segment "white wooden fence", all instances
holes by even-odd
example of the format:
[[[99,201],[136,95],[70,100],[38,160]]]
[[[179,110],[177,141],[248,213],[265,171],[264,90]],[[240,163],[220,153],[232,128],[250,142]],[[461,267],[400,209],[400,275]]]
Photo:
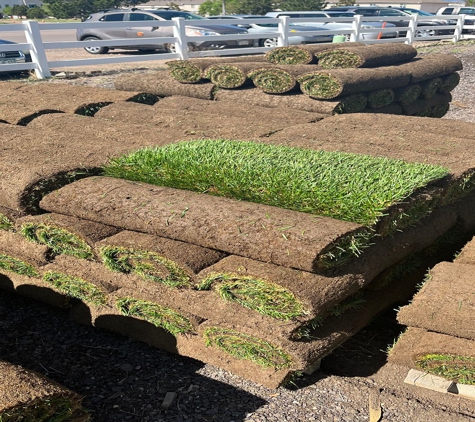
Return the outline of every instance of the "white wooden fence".
[[[2,64],[0,70],[4,71],[33,70],[39,79],[51,77],[51,68],[63,67],[86,66],[114,63],[135,62],[157,60],[184,59],[191,57],[200,57],[226,55],[239,55],[261,53],[269,50],[269,47],[253,47],[217,50],[188,51],[188,42],[252,39],[277,38],[279,47],[289,45],[289,23],[315,22],[316,26],[327,22],[342,23],[351,23],[351,29],[305,31],[302,35],[349,35],[351,41],[371,43],[404,42],[411,45],[416,41],[430,41],[446,39],[456,42],[462,39],[475,38],[475,35],[462,34],[463,29],[475,30],[475,26],[464,25],[465,15],[450,16],[451,20],[457,20],[456,25],[445,25],[437,26],[437,30],[446,29],[453,30],[453,34],[436,36],[416,37],[418,31],[435,28],[430,26],[424,26],[424,21],[431,21],[433,17],[408,16],[407,18],[395,17],[376,18],[357,16],[346,18],[305,18],[293,19],[285,16],[280,18],[248,19],[242,22],[233,21],[234,24],[243,23],[278,23],[277,32],[222,35],[210,36],[187,36],[185,32],[185,20],[176,17],[170,21],[160,21],[161,26],[171,26],[173,30],[173,37],[147,38],[147,45],[170,43],[175,44],[176,52],[172,53],[133,55],[107,56],[80,59],[48,61],[46,51],[53,49],[71,49],[84,47],[84,41],[63,41],[47,42],[42,39],[42,30],[76,30],[80,28],[109,28],[107,27],[120,28],[130,27],[130,22],[92,22],[70,23],[40,23],[33,21],[0,25],[0,38],[4,38],[1,33],[9,31],[23,31],[26,42],[15,44],[14,49],[30,52],[32,61],[24,64]],[[102,46],[111,47],[143,45],[144,39],[118,39],[114,40],[87,41],[88,46]],[[393,31],[406,32],[405,37],[363,40],[361,34],[368,33],[395,32]],[[407,26],[368,29],[364,22],[373,21],[389,22],[407,20]],[[231,24],[230,20],[199,20],[199,24]],[[133,22],[134,27],[150,27],[150,22]],[[0,52],[12,50],[12,45],[0,45]],[[292,35],[299,35],[299,32],[292,31]]]

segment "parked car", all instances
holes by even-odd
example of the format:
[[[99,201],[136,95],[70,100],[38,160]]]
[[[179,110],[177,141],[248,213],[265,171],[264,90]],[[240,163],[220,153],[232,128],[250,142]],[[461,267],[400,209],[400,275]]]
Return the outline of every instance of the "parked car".
[[[0,45],[12,45],[12,49],[7,51],[0,51],[0,72],[4,72],[1,67],[2,64],[17,64],[26,62],[26,58],[24,52],[21,51],[14,48],[14,45],[17,43],[11,41],[0,39]]]
[[[391,7],[365,6],[345,6],[343,7],[337,7],[329,9],[331,11],[348,11],[367,17],[406,17],[411,16],[411,14]],[[452,30],[448,29],[438,29],[437,27],[442,25],[440,20],[435,19],[432,21],[422,21],[418,23],[418,26],[425,27],[431,27],[418,30],[415,31],[415,37],[423,37],[443,35],[450,35]],[[408,27],[408,20],[402,20],[400,21],[390,21],[398,27]],[[407,31],[399,31],[400,36],[406,36]]]
[[[269,12],[265,15],[271,17],[276,17],[287,16],[291,18],[330,18],[349,17],[354,18],[355,12],[345,11],[322,10],[324,11],[291,11]],[[347,31],[353,28],[351,23],[339,22],[324,22],[320,23],[312,22],[308,22],[300,23],[299,21],[298,25],[322,26],[324,28],[330,30],[340,30]],[[392,32],[382,32],[380,36],[378,32],[362,32],[360,37],[364,40],[368,40],[382,38],[394,38],[398,37],[398,31]],[[362,25],[362,30],[366,29],[383,28],[383,22],[365,22]],[[395,27],[397,26],[391,23],[386,23],[384,27]],[[347,42],[350,38],[350,34],[346,34]]]
[[[247,34],[247,30],[230,25],[216,25],[202,24],[198,21],[205,19],[201,16],[186,12],[172,10],[138,9],[126,9],[124,10],[116,10],[104,11],[92,14],[84,21],[89,22],[131,22],[131,26],[124,28],[86,28],[77,30],[76,37],[78,41],[103,40],[128,39],[144,39],[144,45],[127,45],[111,47],[89,46],[84,49],[92,54],[104,54],[113,49],[122,49],[146,51],[151,51],[159,49],[164,49],[168,51],[174,51],[174,44],[146,43],[147,38],[173,37],[173,28],[168,26],[160,26],[160,21],[168,21],[176,17],[185,19],[186,36],[205,36]],[[228,48],[249,47],[255,42],[251,39],[242,40],[229,40],[189,42],[188,46],[192,50],[212,50]],[[142,22],[150,20],[151,27],[134,27],[132,22]]]
[[[424,17],[432,17],[441,23],[441,25],[455,25],[458,21],[454,19],[439,19],[435,14],[417,9],[404,7],[395,7],[395,9],[403,11],[407,13],[414,14]],[[464,23],[467,25],[475,25],[475,20],[471,19],[465,19]],[[461,32],[466,33],[474,33],[475,30],[470,29],[465,29]],[[454,34],[454,30],[450,30],[450,34]]]
[[[311,31],[327,30],[326,28],[315,26],[315,27],[291,24],[289,30],[290,32],[288,40],[290,45],[309,44],[325,42],[332,42],[333,38],[333,35],[307,35],[303,33]],[[249,33],[256,34],[258,37],[260,33],[278,32],[278,23],[259,24],[251,23],[241,23],[235,25],[237,26],[246,28]],[[225,15],[221,16],[213,16],[208,18],[215,19],[237,19],[241,20],[246,19],[266,19],[264,18],[270,19],[270,16],[253,15]],[[277,37],[266,37],[257,39],[257,46],[270,47],[276,47],[278,42]]]
[[[439,9],[436,13],[437,16],[442,16],[446,19],[450,17],[450,15],[465,15],[469,17],[464,19],[464,25],[475,25],[475,7],[464,7],[452,6],[450,7],[443,7]],[[461,33],[468,34],[475,34],[475,29],[464,29]],[[456,24],[457,20],[448,19],[449,24]]]

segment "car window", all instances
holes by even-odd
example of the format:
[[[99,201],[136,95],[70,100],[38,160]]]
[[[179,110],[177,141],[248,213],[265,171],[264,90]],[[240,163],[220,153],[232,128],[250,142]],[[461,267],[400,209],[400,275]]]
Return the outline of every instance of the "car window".
[[[449,14],[449,15],[453,13],[454,9],[455,8],[445,8],[442,12],[442,14]]]
[[[158,19],[150,15],[149,15],[142,13],[131,13],[129,16],[129,20],[132,21],[143,21],[154,20],[158,20]]]
[[[124,18],[124,13],[114,13],[116,14],[111,14],[105,15],[98,20],[100,21],[104,21],[108,22],[115,21],[122,21]]]
[[[475,10],[474,8],[461,7],[460,10],[459,14],[474,14]]]
[[[355,13],[345,12],[330,12],[332,13],[328,13],[328,17],[354,17]]]
[[[177,11],[166,11],[162,12],[162,11],[161,11],[154,10],[149,12],[155,14],[158,16],[166,20],[170,20],[173,18],[182,18],[186,20],[198,20],[207,19],[195,14]]]
[[[389,9],[385,10],[381,9],[379,11],[379,16],[407,16],[407,14],[401,11],[392,9]]]
[[[377,14],[377,10],[375,9],[355,9],[355,11],[354,12],[359,15],[366,16],[376,16]]]

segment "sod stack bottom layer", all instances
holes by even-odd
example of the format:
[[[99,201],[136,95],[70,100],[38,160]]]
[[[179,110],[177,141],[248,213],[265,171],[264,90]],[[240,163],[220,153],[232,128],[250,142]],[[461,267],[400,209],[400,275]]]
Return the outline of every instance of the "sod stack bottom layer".
[[[0,361],[0,402],[0,420],[7,422],[24,421],[47,422],[55,420],[74,422],[85,422],[90,420],[89,416],[81,407],[82,400],[80,396],[61,385],[35,372],[4,361]]]

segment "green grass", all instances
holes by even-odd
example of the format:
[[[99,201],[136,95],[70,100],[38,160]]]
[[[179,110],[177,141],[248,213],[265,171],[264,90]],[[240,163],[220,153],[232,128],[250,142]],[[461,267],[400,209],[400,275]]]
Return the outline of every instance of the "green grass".
[[[67,275],[63,273],[52,271],[48,271],[43,275],[43,279],[46,283],[50,284],[62,293],[70,297],[84,301],[85,303],[89,303],[100,306],[105,304],[107,300],[106,297],[106,293],[94,284],[81,278]]]
[[[331,50],[322,52],[317,54],[318,64],[320,66],[327,69],[340,68],[355,68],[360,66],[363,62],[360,56],[356,54],[349,51],[336,49],[338,50]]]
[[[181,83],[197,83],[201,81],[202,77],[202,72],[199,66],[187,60],[176,60],[165,62],[168,67],[169,73],[173,78]]]
[[[217,327],[210,327],[205,330],[204,335],[207,346],[213,346],[225,351],[231,355],[241,359],[249,360],[261,366],[274,368],[276,370],[288,367],[292,364],[291,357],[281,349],[267,342],[252,336],[244,334],[234,330]]]
[[[86,242],[67,230],[58,227],[53,225],[32,223],[27,223],[22,226],[20,232],[28,240],[35,243],[47,245],[52,250],[54,254],[64,254],[83,259],[92,259],[94,256],[93,249]]]
[[[193,332],[193,327],[191,323],[188,319],[172,309],[160,305],[153,302],[146,301],[128,297],[124,297],[117,300],[115,304],[117,308],[123,315],[135,317],[142,319],[152,324],[157,327],[161,328],[176,336],[180,334],[188,334]]]
[[[301,76],[297,79],[300,85],[302,92],[308,95],[312,98],[323,99],[332,99],[340,95],[342,88],[341,82],[335,77],[328,73],[322,71],[318,71],[307,74]]]
[[[275,48],[269,51],[265,54],[265,58],[268,62],[276,64],[290,64],[288,65],[306,64],[313,60],[313,55],[309,52],[300,48],[296,47],[288,46],[290,47],[281,47]]]
[[[425,99],[429,99],[433,97],[434,97],[437,92],[437,91],[441,89],[443,85],[443,81],[442,78],[438,77],[420,83],[422,90],[420,96],[420,98]]]
[[[394,101],[395,95],[393,89],[378,89],[380,90],[372,91],[367,93],[368,103],[368,107],[373,108],[378,108],[386,106],[390,104]]]
[[[153,252],[115,246],[107,246],[100,249],[101,255],[106,266],[113,271],[125,273],[125,274],[134,273],[147,280],[164,284],[170,287],[180,288],[191,287],[191,277],[178,265],[174,262],[158,254]]]
[[[74,420],[74,416],[79,416],[80,411],[78,401],[67,397],[55,395],[44,398],[39,398],[12,408],[0,412],[0,422],[62,422]]]
[[[336,115],[337,114],[352,113],[356,113],[362,111],[367,105],[368,101],[368,97],[363,93],[359,93],[353,94],[347,96],[340,99],[340,103],[335,110]]]
[[[0,230],[11,231],[14,229],[14,225],[12,221],[5,215],[1,213],[0,214]]]
[[[416,365],[424,371],[447,379],[462,384],[475,385],[475,358],[473,357],[460,356],[448,354],[426,354],[416,358],[415,361]]]
[[[412,103],[418,99],[422,92],[422,88],[420,84],[411,84],[404,87],[400,88],[394,90],[395,94],[395,100],[399,102],[402,105],[407,105]]]
[[[200,192],[270,205],[292,210],[349,221],[370,227],[385,215],[386,208],[409,197],[415,190],[447,175],[447,169],[437,166],[419,163],[409,163],[399,160],[339,152],[319,151],[249,142],[218,140],[201,140],[180,143],[158,148],[146,148],[112,160],[104,169],[105,175],[159,185]]]
[[[0,269],[17,274],[26,276],[31,277],[37,277],[40,275],[35,268],[31,265],[23,261],[5,254],[0,253]]]
[[[296,85],[296,80],[285,70],[278,68],[259,68],[249,73],[249,77],[256,87],[267,93],[279,94],[287,92],[293,89]]]
[[[200,290],[207,290],[213,287],[224,300],[237,303],[245,307],[256,311],[261,314],[277,319],[287,321],[304,315],[307,313],[302,305],[289,290],[270,282],[250,276],[243,276],[236,274],[221,274],[212,274],[205,278],[198,288]]]
[[[438,92],[443,93],[450,93],[452,90],[456,88],[460,81],[460,74],[457,72],[455,72],[450,74],[443,77],[442,78],[442,85],[438,88]]]

